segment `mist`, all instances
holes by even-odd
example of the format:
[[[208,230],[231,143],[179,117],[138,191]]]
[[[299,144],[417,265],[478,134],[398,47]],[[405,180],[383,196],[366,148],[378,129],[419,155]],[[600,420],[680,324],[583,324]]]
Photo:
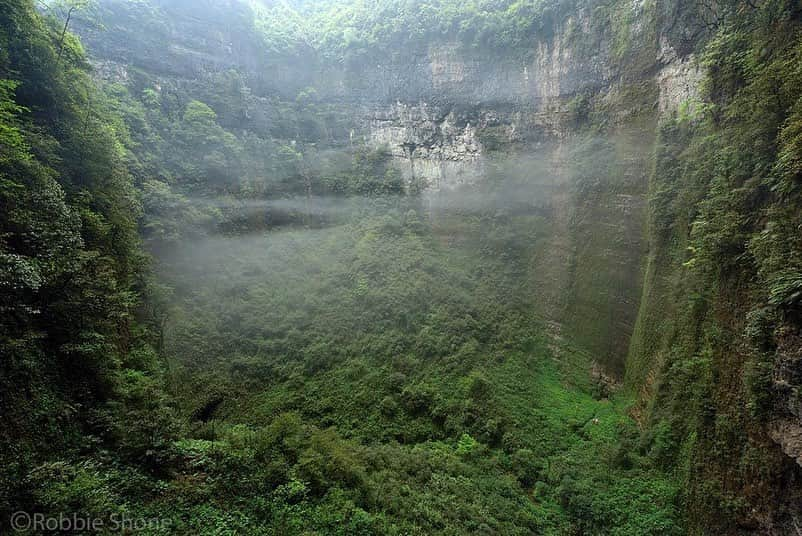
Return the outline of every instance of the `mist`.
[[[0,406],[8,423],[0,427],[0,526],[42,533],[26,521],[90,522],[106,533],[123,513],[146,532],[189,534],[450,534],[791,534],[802,517],[799,392],[800,284],[799,108],[802,20],[785,0],[725,3],[502,0],[4,0],[0,16],[0,349]]]

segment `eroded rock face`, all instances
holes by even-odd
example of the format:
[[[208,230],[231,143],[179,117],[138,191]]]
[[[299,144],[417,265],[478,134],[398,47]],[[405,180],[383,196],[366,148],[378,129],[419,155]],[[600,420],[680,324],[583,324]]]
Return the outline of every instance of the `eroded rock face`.
[[[773,422],[769,428],[772,439],[780,446],[785,454],[795,460],[798,465],[802,467],[802,425],[798,422],[787,420]]]
[[[377,109],[374,115],[367,119],[368,129],[367,141],[377,147],[387,147],[409,183],[421,183],[431,190],[447,189],[474,182],[482,175],[484,159],[482,147],[478,139],[476,126],[452,111],[445,113],[441,107],[435,107],[422,103],[410,106],[399,102],[388,107]]]
[[[769,427],[772,439],[781,447],[784,453],[796,461],[798,465],[802,466],[802,335],[788,325],[778,330],[776,337],[777,344],[772,379],[774,400],[777,402],[773,412],[776,417]]]
[[[227,3],[154,0],[151,15],[124,0],[103,0],[107,32],[79,27],[101,76],[127,84],[131,73],[141,69],[168,86],[198,85],[236,71],[248,128],[267,133],[281,112],[276,100],[295,101],[297,94],[314,87],[319,104],[339,109],[349,122],[325,142],[344,147],[358,142],[387,149],[407,181],[430,196],[443,195],[484,181],[489,169],[508,155],[527,155],[532,165],[524,166],[521,179],[543,219],[542,255],[531,261],[544,317],[564,325],[567,334],[594,353],[611,374],[620,375],[637,312],[641,287],[641,263],[644,257],[648,164],[655,125],[694,97],[700,76],[694,60],[675,51],[666,39],[655,43],[641,1],[626,5],[632,22],[627,38],[639,44],[639,57],[655,54],[634,72],[616,50],[615,37],[595,27],[590,13],[580,10],[555,23],[549,34],[534,38],[526,50],[498,51],[480,50],[449,40],[420,43],[403,50],[375,51],[340,62],[329,62],[311,50],[295,50],[292,59],[263,49],[249,18],[248,8],[234,0]],[[576,173],[577,147],[588,142],[577,133],[577,126],[589,120],[582,108],[593,100],[611,123],[604,158],[590,162],[589,169]],[[647,96],[633,100],[631,88]],[[646,126],[631,126],[633,116]]]
[[[662,37],[659,59],[661,66],[656,78],[659,89],[659,112],[662,117],[666,117],[683,107],[687,108],[688,113],[694,113],[694,106],[698,105],[700,88],[703,77],[703,71],[693,55],[682,57],[671,47],[666,39]]]
[[[524,105],[483,106],[479,105],[472,106],[433,104],[423,101],[408,103],[398,101],[388,105],[375,105],[362,110],[359,128],[365,142],[377,148],[383,147],[389,150],[406,179],[435,192],[452,189],[480,180],[484,173],[487,157],[500,148],[531,146],[535,148],[563,137],[559,111]]]

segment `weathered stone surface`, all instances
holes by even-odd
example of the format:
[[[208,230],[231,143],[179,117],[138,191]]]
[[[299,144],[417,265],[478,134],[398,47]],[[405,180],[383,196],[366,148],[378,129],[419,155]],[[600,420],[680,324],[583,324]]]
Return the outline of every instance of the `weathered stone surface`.
[[[678,110],[684,103],[689,107],[688,111],[692,113],[694,103],[698,101],[700,85],[703,77],[703,73],[694,56],[680,58],[674,50],[664,37],[661,41],[660,55],[658,59],[662,65],[657,74],[657,82],[659,89],[659,112],[663,118]]]
[[[104,31],[79,27],[102,77],[125,83],[133,70],[143,70],[166,85],[188,85],[235,70],[241,82],[246,128],[262,133],[277,119],[276,99],[294,100],[300,91],[314,86],[320,103],[341,109],[351,122],[342,132],[332,132],[328,144],[346,146],[358,140],[375,147],[386,147],[408,182],[424,185],[430,197],[482,182],[494,154],[525,154],[538,161],[525,178],[529,192],[538,192],[537,210],[544,215],[543,253],[533,260],[533,278],[539,293],[543,316],[561,324],[613,374],[620,374],[637,312],[640,293],[641,262],[644,256],[649,147],[658,115],[667,116],[696,95],[700,74],[693,59],[672,49],[673,38],[640,45],[638,59],[654,50],[655,57],[633,73],[630,65],[622,75],[622,60],[614,52],[613,37],[594,27],[590,14],[581,10],[557,21],[549,34],[533,39],[529,50],[506,54],[469,48],[450,40],[426,42],[403,50],[368,54],[341,62],[328,62],[310,49],[295,50],[291,58],[263,49],[247,7],[236,1],[154,0],[152,14],[143,23],[141,8],[121,0],[103,0],[104,13],[114,21]],[[578,97],[594,100],[612,122],[616,165],[608,170],[601,165],[590,193],[577,185],[572,170],[576,138],[570,103]],[[652,40],[642,2],[632,2],[629,39]],[[645,102],[634,102],[629,93],[632,85],[646,90]],[[645,127],[630,127],[631,118],[652,113]]]
[[[366,118],[368,134],[367,140],[371,145],[388,147],[407,180],[413,182],[421,181],[433,190],[453,187],[471,182],[481,177],[483,161],[481,145],[477,139],[476,127],[468,121],[462,121],[453,111],[445,114],[441,109],[422,103],[412,106],[400,102],[385,108],[378,108],[371,117]]]
[[[769,428],[772,439],[781,447],[784,453],[795,460],[798,465],[802,466],[802,425],[798,422],[787,420],[773,422]]]

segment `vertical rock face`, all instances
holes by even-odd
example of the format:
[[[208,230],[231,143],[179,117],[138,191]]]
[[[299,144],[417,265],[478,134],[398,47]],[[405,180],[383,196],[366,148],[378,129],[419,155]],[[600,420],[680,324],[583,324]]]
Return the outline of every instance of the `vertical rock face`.
[[[434,43],[408,57],[415,59],[405,69],[389,61],[379,91],[366,90],[362,79],[372,66],[358,69],[360,82],[347,82],[356,72],[344,72],[342,88],[363,84],[355,93],[362,96],[361,129],[368,144],[387,148],[407,180],[438,196],[484,181],[487,170],[512,155],[527,154],[539,164],[528,170],[527,182],[536,189],[546,217],[542,255],[533,260],[536,285],[542,307],[541,314],[582,345],[612,374],[621,375],[637,312],[641,289],[641,261],[644,257],[649,162],[658,114],[671,114],[692,95],[698,76],[693,60],[675,55],[652,59],[652,75],[625,81],[613,60],[611,39],[598,39],[589,46],[570,37],[571,32],[592,33],[590,18],[581,12],[569,18],[547,38],[533,42],[526,54],[505,57],[468,50],[454,42]],[[618,124],[600,141],[577,129],[574,116],[583,105],[608,108],[606,113]],[[415,72],[413,82],[399,86],[407,68]],[[334,94],[326,97],[335,101],[345,96]]]
[[[415,105],[407,105],[400,102],[385,108],[377,108],[367,120],[367,142],[374,146],[388,148],[408,183],[424,184],[428,190],[435,191],[454,188],[477,180],[482,174],[484,161],[482,145],[478,140],[476,127],[453,111],[446,112],[443,108],[422,103]]]
[[[660,39],[660,53],[658,59],[660,67],[656,77],[659,93],[659,112],[661,116],[665,116],[698,100],[700,86],[703,76],[703,72],[693,56],[679,57],[676,51],[664,37]]]
[[[694,10],[681,2],[651,3],[625,0],[600,7],[607,15],[580,10],[557,19],[547,33],[514,51],[479,50],[444,37],[411,45],[408,49],[381,49],[330,63],[309,47],[293,51],[291,56],[264,51],[246,7],[238,1],[151,0],[155,11],[144,17],[139,5],[122,0],[102,0],[107,32],[79,28],[102,76],[127,84],[140,71],[168,85],[203,85],[206,80],[226,78],[232,70],[242,85],[239,96],[254,131],[276,120],[285,109],[275,103],[292,102],[309,87],[315,88],[318,102],[347,116],[347,125],[325,142],[342,146],[356,142],[387,150],[409,184],[434,201],[480,190],[487,179],[512,161],[518,189],[513,195],[541,219],[535,237],[540,253],[532,258],[531,277],[542,315],[554,331],[592,352],[604,374],[621,377],[629,350],[627,380],[647,404],[667,404],[656,392],[680,406],[686,393],[673,391],[661,368],[672,356],[671,332],[662,332],[667,317],[681,318],[681,258],[650,234],[650,188],[661,187],[656,169],[665,164],[654,157],[659,126],[671,117],[693,114],[698,103],[703,72],[691,52],[699,38]],[[771,423],[754,428],[763,461],[802,466],[802,404],[798,386],[802,381],[802,345],[797,335],[782,339],[771,388],[782,411],[773,408]],[[727,364],[719,370],[727,381],[717,378],[733,405],[743,405],[741,370]],[[697,206],[685,206],[670,224],[680,247],[684,247]],[[738,465],[737,455],[717,461],[710,453],[697,453],[694,461],[703,465]],[[787,534],[768,518],[758,521],[763,533]],[[737,335],[742,327],[729,316],[720,323]],[[769,490],[783,487],[762,475],[754,480]],[[672,183],[683,179],[671,169],[662,180]],[[694,326],[690,344],[705,345]],[[432,202],[433,217],[448,202]],[[762,505],[769,513],[777,505]],[[774,475],[793,474],[780,469]]]
[[[651,26],[639,3],[624,6],[631,24],[616,37],[609,28],[597,28],[591,15],[580,8],[521,51],[484,51],[447,40],[421,43],[406,50],[375,51],[341,63],[325,61],[311,50],[296,50],[292,59],[264,50],[248,7],[238,2],[194,4],[181,0],[154,1],[152,14],[120,0],[103,0],[104,32],[78,27],[102,75],[125,82],[130,70],[144,71],[168,84],[191,84],[235,70],[245,86],[239,92],[249,117],[266,123],[280,112],[273,109],[277,99],[292,100],[307,88],[314,87],[320,103],[338,109],[349,118],[351,135],[330,141],[344,145],[357,141],[388,150],[409,184],[422,188],[427,196],[442,195],[483,182],[490,167],[513,155],[527,155],[535,164],[526,171],[524,180],[537,191],[539,211],[546,214],[544,252],[532,262],[543,314],[587,348],[609,371],[620,375],[638,309],[641,266],[645,248],[647,173],[657,115],[670,113],[693,96],[700,74],[691,58],[679,56],[666,42],[657,43],[645,30]],[[609,122],[604,139],[596,139],[579,129],[591,109],[601,110]],[[623,37],[638,43],[634,55],[640,57],[659,51],[633,74],[620,50]]]

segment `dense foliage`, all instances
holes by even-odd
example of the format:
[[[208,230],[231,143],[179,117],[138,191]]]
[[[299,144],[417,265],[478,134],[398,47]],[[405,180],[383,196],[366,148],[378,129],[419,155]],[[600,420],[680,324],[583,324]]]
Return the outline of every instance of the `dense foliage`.
[[[94,78],[81,45],[56,7],[37,12],[30,0],[0,1],[0,523],[16,510],[106,518],[116,515],[163,521],[149,532],[167,534],[630,534],[739,533],[756,526],[755,512],[772,511],[777,528],[796,524],[800,470],[770,437],[799,418],[801,263],[802,43],[797,3],[785,0],[678,7],[677,20],[703,24],[705,38],[692,34],[708,73],[703,99],[685,103],[658,131],[650,198],[650,247],[643,301],[626,373],[628,390],[597,371],[604,359],[541,318],[535,270],[542,267],[550,218],[531,183],[544,172],[489,128],[478,134],[488,153],[484,181],[447,196],[424,195],[393,166],[387,149],[364,145],[342,108],[322,101],[311,86],[289,96],[253,95],[243,70],[206,68],[220,59],[208,54],[181,79],[138,68]],[[273,62],[313,53],[337,62],[448,39],[482,51],[517,53],[553,29],[570,3],[521,0],[250,2],[202,5],[209,15],[241,30],[232,50],[259,42]],[[610,99],[590,92],[573,96],[565,109],[572,134],[568,170],[581,211],[630,196],[636,187],[624,155],[651,150],[652,138],[614,123]],[[186,16],[202,3],[109,2],[72,20],[91,29],[94,16],[117,16],[107,38],[112,47],[141,46],[156,56],[171,54],[168,8]],[[627,39],[630,21],[617,21],[614,3],[594,7],[600,28],[613,28],[613,44],[625,78],[639,72],[642,53]],[[620,89],[633,121],[654,117],[654,90],[633,84]],[[607,274],[592,263],[574,278],[577,294],[596,284],[623,285],[630,272]],[[193,18],[180,19],[186,39],[209,51],[215,36],[192,34]],[[594,232],[597,241],[622,240],[612,230]],[[617,318],[596,320],[594,330],[612,330]],[[569,222],[588,237],[589,222]],[[589,298],[568,312],[596,306]]]
[[[654,397],[646,443],[661,463],[675,467],[685,482],[688,507],[699,534],[711,530],[732,534],[754,523],[753,513],[771,503],[778,524],[792,525],[799,501],[799,466],[774,443],[771,437],[785,441],[783,427],[799,421],[800,276],[802,208],[799,168],[799,106],[802,90],[799,12],[797,2],[769,1],[758,4],[721,4],[714,32],[702,58],[709,71],[702,100],[685,103],[675,118],[662,126],[657,150],[652,202],[653,254],[649,266],[649,278],[654,282],[647,293],[629,369],[630,381]],[[644,376],[651,370],[661,373],[659,384]],[[646,364],[656,358],[656,369]]]
[[[588,356],[558,344],[550,347],[540,322],[530,316],[532,293],[526,291],[525,261],[532,254],[531,241],[508,229],[537,229],[530,216],[514,221],[484,219],[466,223],[464,214],[434,228],[421,218],[409,198],[375,197],[349,200],[345,223],[320,229],[293,228],[242,237],[211,237],[181,247],[165,259],[165,278],[175,290],[175,309],[168,328],[166,351],[174,360],[174,378],[193,423],[191,441],[178,445],[201,462],[204,473],[199,489],[218,499],[203,521],[230,528],[232,521],[222,513],[237,505],[236,526],[293,532],[309,526],[323,533],[447,533],[452,532],[557,533],[571,526],[625,535],[646,528],[654,533],[675,534],[674,488],[639,459],[618,449],[619,438],[636,436],[633,422],[621,414],[627,399],[593,399]],[[172,487],[153,507],[174,509],[180,489]],[[449,236],[468,237],[454,244]]]
[[[126,452],[126,458],[146,463],[156,445],[142,440],[141,431],[169,437],[169,426],[160,431],[160,412],[170,413],[160,402],[158,364],[149,343],[147,323],[134,320],[141,304],[143,255],[140,251],[136,225],[139,203],[131,184],[118,131],[121,120],[108,111],[107,102],[91,80],[80,44],[69,34],[63,39],[55,21],[40,18],[29,1],[6,1],[0,13],[0,205],[2,212],[0,239],[0,286],[2,310],[0,317],[0,352],[2,359],[0,402],[3,412],[0,445],[2,459],[0,511],[6,518],[12,506],[33,501],[30,470],[57,457],[69,458],[89,449],[110,448]],[[151,398],[144,406],[138,397]]]
[[[340,1],[300,2],[290,13],[304,22],[298,24],[298,30],[313,46],[334,57],[343,58],[349,55],[362,54],[392,46],[421,44],[434,39],[452,39],[472,47],[510,52],[530,44],[533,38],[547,34],[553,28],[556,16],[567,7],[556,1],[542,0],[479,0],[467,1],[445,0],[424,1],[412,0],[401,1],[376,0],[345,2]],[[282,5],[277,14],[269,9],[257,10],[264,22],[287,16],[287,5]],[[265,24],[266,35],[271,36],[270,30],[279,24]]]
[[[27,2],[9,2],[2,28],[25,28],[3,36],[7,56],[2,87],[3,221],[4,362],[3,515],[20,508],[55,515],[64,511],[105,518],[115,514],[170,519],[170,532],[357,533],[558,532],[572,526],[586,530],[675,532],[674,488],[616,445],[636,432],[620,411],[626,400],[593,399],[586,354],[549,342],[542,324],[533,317],[525,273],[533,248],[525,233],[537,231],[539,215],[495,215],[494,184],[482,196],[490,208],[459,209],[434,227],[382,152],[357,147],[331,152],[316,147],[332,118],[315,106],[312,92],[298,98],[274,130],[246,133],[226,129],[228,91],[161,90],[145,77],[128,86],[93,87],[79,43],[68,33],[60,53],[59,21],[38,16]],[[137,221],[149,247],[160,255],[159,284],[148,282],[135,231]],[[644,501],[634,510],[629,504],[635,495]],[[198,98],[214,102],[223,117]]]

